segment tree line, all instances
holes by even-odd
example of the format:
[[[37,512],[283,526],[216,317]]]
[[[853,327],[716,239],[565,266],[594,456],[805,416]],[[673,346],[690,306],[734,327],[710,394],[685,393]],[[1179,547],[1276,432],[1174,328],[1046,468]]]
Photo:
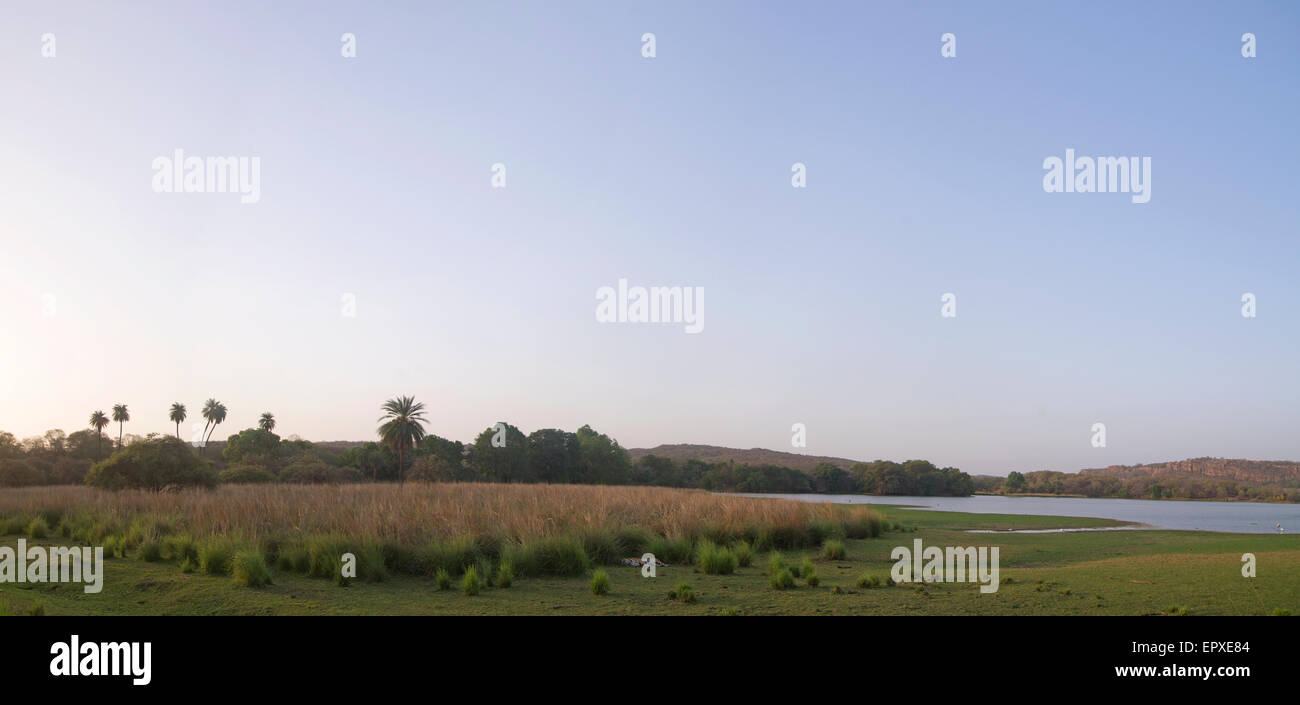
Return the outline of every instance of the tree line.
[[[154,489],[180,485],[213,486],[219,483],[317,483],[405,481],[644,485],[755,493],[811,493],[918,495],[970,495],[975,488],[969,475],[954,468],[939,468],[926,461],[856,463],[847,469],[825,462],[807,472],[777,465],[724,462],[679,461],[647,454],[634,461],[618,442],[586,425],[574,431],[550,428],[526,433],[504,421],[483,429],[470,444],[427,433],[424,406],[409,396],[384,401],[376,441],[350,446],[281,438],[275,431],[275,416],[265,412],[257,425],[229,436],[219,456],[209,459],[205,449],[213,429],[227,418],[225,405],[210,399],[204,407],[205,427],[193,443],[180,441],[179,426],[187,417],[183,404],[174,404],[168,418],[176,424],[176,437],[153,434],[143,438],[123,436],[120,425],[131,419],[122,404],[115,452],[102,459],[104,441],[114,448],[114,441],[102,433],[107,417],[98,411],[91,415],[91,429],[67,435],[58,430],[18,443],[11,434],[0,432],[0,486],[85,483],[111,489],[130,487]]]
[[[1011,495],[1017,494],[1067,495],[1100,498],[1155,499],[1246,500],[1300,502],[1300,488],[1265,484],[1248,484],[1229,479],[1170,475],[1125,477],[1108,476],[1100,473],[1067,473],[1056,471],[1012,472],[1006,477],[978,476],[974,478],[976,492]]]

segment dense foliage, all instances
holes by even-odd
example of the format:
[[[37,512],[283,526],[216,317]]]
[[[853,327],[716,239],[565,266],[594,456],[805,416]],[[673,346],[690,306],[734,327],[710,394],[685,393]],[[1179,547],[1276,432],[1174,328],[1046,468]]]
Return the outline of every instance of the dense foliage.
[[[1100,472],[1068,473],[1053,471],[1037,471],[1028,473],[1012,472],[1006,477],[978,476],[974,478],[975,490],[984,493],[1013,494],[1062,495],[1102,498],[1165,499],[1257,500],[1300,502],[1300,487],[1272,484],[1253,484],[1232,479],[1170,474],[1136,474],[1132,476],[1111,475]]]

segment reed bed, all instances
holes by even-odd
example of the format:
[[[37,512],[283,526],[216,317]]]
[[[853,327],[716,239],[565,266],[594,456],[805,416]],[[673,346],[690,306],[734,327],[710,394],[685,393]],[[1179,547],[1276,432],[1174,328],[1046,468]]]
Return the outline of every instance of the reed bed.
[[[577,566],[611,562],[649,548],[680,562],[692,561],[697,543],[728,545],[743,542],[757,550],[814,546],[829,538],[867,538],[889,527],[871,508],[771,499],[721,496],[698,490],[640,487],[467,483],[411,483],[404,486],[375,483],[350,485],[231,485],[212,490],[190,489],[171,492],[111,491],[75,486],[21,488],[0,492],[0,533],[25,533],[38,522],[63,537],[104,544],[121,556],[156,555],[159,550],[178,562],[193,556],[197,548],[168,549],[175,546],[217,547],[218,552],[253,546],[273,565],[326,576],[332,571],[330,554],[345,550],[362,552],[376,580],[386,571],[432,575],[440,568],[457,575],[475,561],[508,560],[519,573],[573,573]]]

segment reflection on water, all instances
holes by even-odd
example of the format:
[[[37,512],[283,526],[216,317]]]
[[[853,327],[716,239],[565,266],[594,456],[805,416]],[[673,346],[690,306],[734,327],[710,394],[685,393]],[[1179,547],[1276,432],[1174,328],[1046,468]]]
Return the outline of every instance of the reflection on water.
[[[1155,500],[1098,499],[1088,498],[976,496],[966,497],[927,497],[897,496],[735,493],[739,496],[758,497],[776,497],[806,501],[848,504],[884,504],[905,505],[932,510],[977,513],[1064,516],[1106,518],[1148,525],[1134,528],[1152,528],[1243,533],[1282,533],[1300,535],[1300,504]]]

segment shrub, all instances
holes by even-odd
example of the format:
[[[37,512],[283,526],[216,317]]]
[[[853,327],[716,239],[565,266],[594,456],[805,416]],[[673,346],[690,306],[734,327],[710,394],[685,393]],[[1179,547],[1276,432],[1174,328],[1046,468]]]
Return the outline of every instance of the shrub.
[[[26,528],[26,532],[32,539],[43,539],[47,537],[49,533],[49,527],[46,521],[43,517],[37,517],[30,522]]]
[[[733,545],[732,550],[736,557],[738,567],[749,567],[752,562],[752,549],[749,543],[744,541],[740,541]]]
[[[345,475],[341,469],[332,466],[312,455],[305,454],[300,456],[282,470],[279,477],[282,482],[300,484],[333,484],[345,481]]]
[[[482,587],[481,581],[476,567],[470,566],[465,572],[462,583],[462,590],[466,596],[473,596],[478,595]]]
[[[823,545],[822,555],[825,560],[846,560],[846,550],[843,542],[838,540],[828,540]]]
[[[187,443],[171,436],[163,436],[133,443],[92,466],[86,476],[86,484],[103,489],[116,490],[132,488],[156,491],[171,487],[191,486],[209,488],[216,486],[217,476],[210,463],[198,457]]]
[[[199,567],[202,573],[209,575],[225,575],[230,573],[231,567],[232,550],[230,546],[217,540],[204,544],[199,551]]]
[[[514,577],[513,566],[511,561],[503,559],[498,568],[496,582],[499,587],[504,588],[508,588],[512,586]]]
[[[1170,607],[1166,613],[1170,616],[1185,616],[1190,612],[1186,606],[1176,605]]]
[[[610,578],[604,569],[597,569],[593,574],[590,584],[590,588],[593,595],[607,595],[610,589]]]
[[[181,572],[187,574],[195,572],[200,567],[196,558],[186,557],[180,562],[180,568]]]
[[[1288,609],[1282,608],[1275,608],[1273,611],[1271,616],[1280,616],[1278,617],[1292,616],[1292,612]]]
[[[436,570],[435,579],[438,591],[446,590],[450,588],[451,577],[448,571],[444,568],[441,567]]]
[[[491,561],[482,558],[477,565],[477,572],[481,579],[484,587],[492,587],[494,584],[494,579],[495,575]]]
[[[255,551],[241,551],[235,555],[233,563],[233,574],[235,583],[239,586],[257,588],[271,584],[271,575],[262,553]]]
[[[259,466],[241,464],[231,466],[221,471],[218,475],[219,482],[225,484],[260,484],[272,482],[275,478],[271,472]]]
[[[734,573],[738,563],[736,556],[729,550],[718,546],[710,541],[706,541],[701,544],[699,551],[699,567],[704,573],[712,575],[726,575]]]
[[[682,582],[677,587],[676,592],[675,590],[676,599],[684,603],[694,603],[696,599],[693,589],[689,584]]]

